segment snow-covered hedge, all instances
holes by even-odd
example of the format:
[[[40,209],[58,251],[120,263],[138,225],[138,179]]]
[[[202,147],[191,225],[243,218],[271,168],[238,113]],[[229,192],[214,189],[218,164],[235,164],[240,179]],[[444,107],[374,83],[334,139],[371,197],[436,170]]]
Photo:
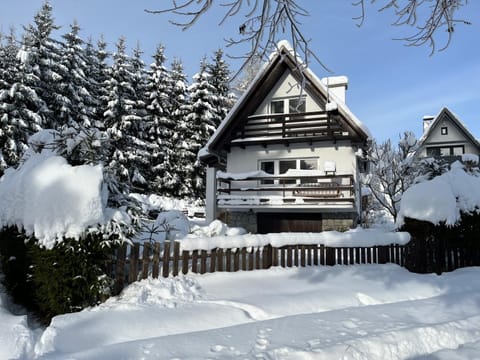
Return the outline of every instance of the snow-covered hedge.
[[[401,227],[404,223],[406,218],[410,218],[423,221],[427,221],[436,225],[442,223],[449,225],[457,224],[461,219],[462,214],[476,213],[480,213],[480,178],[477,172],[465,172],[465,166],[459,162],[452,163],[450,170],[444,174],[436,177],[431,180],[416,184],[410,187],[403,195],[400,205],[400,210],[397,219],[397,227]]]

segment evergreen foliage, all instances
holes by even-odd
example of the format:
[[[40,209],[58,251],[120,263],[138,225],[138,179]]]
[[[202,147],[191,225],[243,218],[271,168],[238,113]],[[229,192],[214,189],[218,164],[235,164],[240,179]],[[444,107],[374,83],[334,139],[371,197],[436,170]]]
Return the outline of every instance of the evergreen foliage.
[[[85,41],[80,36],[80,26],[75,22],[60,37],[54,33],[60,29],[54,20],[52,7],[47,0],[18,40],[13,30],[6,36],[0,36],[0,177],[8,167],[22,166],[22,159],[45,148],[65,158],[70,165],[102,165],[107,207],[119,210],[117,215],[104,225],[91,226],[81,240],[63,239],[51,251],[39,247],[37,241],[16,228],[0,229],[0,257],[7,287],[15,299],[35,311],[45,323],[54,315],[77,310],[98,303],[105,294],[109,280],[106,262],[113,247],[131,238],[137,230],[142,216],[142,209],[130,193],[137,192],[179,197],[204,197],[204,169],[197,159],[197,153],[213,133],[233,103],[229,88],[230,73],[221,50],[215,52],[212,65],[202,60],[199,72],[190,86],[180,60],[175,60],[167,67],[164,47],[159,45],[153,57],[154,61],[147,70],[138,45],[131,56],[127,55],[125,38],[120,38],[113,56],[107,50],[107,44],[102,37],[95,43],[92,39]],[[28,140],[34,134],[35,140]]]
[[[67,239],[50,250],[39,247],[34,239],[24,242],[25,235],[12,228],[0,231],[0,258],[5,276],[5,285],[16,302],[21,304],[34,313],[42,323],[48,324],[52,317],[60,314],[78,311],[86,307],[96,305],[108,296],[113,280],[108,276],[108,267],[113,249],[105,246],[100,235],[90,234],[79,241],[71,239]]]

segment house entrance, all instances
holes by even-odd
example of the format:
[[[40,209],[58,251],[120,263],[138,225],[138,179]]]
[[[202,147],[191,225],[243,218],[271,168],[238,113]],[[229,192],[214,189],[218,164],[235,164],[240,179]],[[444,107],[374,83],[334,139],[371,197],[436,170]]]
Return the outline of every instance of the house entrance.
[[[322,232],[322,213],[257,213],[257,230],[259,234],[286,232]]]

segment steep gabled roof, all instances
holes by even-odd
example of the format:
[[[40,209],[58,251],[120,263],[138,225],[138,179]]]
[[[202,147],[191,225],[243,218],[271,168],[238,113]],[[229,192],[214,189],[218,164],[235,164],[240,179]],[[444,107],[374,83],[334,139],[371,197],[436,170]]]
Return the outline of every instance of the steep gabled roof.
[[[207,143],[200,151],[198,155],[201,160],[208,163],[209,158],[219,156],[219,149],[224,145],[224,141],[229,138],[232,132],[239,122],[244,121],[257,109],[274,86],[287,69],[300,81],[304,79],[305,89],[319,98],[328,99],[338,105],[338,112],[344,120],[349,130],[354,133],[358,141],[365,141],[372,136],[368,129],[351,111],[342,100],[336,97],[333,93],[328,91],[326,86],[309,68],[304,66],[300,58],[295,58],[294,52],[288,41],[282,41],[277,44],[277,50],[271,54],[269,61],[264,64],[253,81],[222,122]]]
[[[462,121],[460,121],[458,117],[452,112],[448,108],[444,107],[436,116],[428,128],[419,140],[419,149],[421,148],[434,131],[439,125],[442,120],[447,119],[451,121],[465,136],[466,139],[470,140],[472,144],[473,144],[480,150],[480,144],[477,139],[473,136]]]

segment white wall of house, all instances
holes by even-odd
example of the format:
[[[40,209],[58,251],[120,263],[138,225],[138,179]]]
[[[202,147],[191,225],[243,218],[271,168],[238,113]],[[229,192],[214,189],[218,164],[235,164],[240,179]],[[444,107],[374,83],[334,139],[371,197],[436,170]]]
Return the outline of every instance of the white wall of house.
[[[248,146],[243,149],[239,147],[232,147],[230,152],[227,157],[227,172],[237,173],[252,172],[250,171],[260,170],[260,161],[264,160],[317,159],[317,169],[324,172],[324,166],[326,161],[334,161],[336,165],[336,173],[340,175],[347,174],[351,174],[356,175],[357,164],[356,159],[355,152],[349,142],[338,142],[334,145],[333,142],[328,144],[322,143],[313,143],[312,145],[299,143],[290,144],[288,147],[282,144],[269,145],[265,148],[261,146]]]
[[[324,110],[312,99],[311,95],[304,89],[302,92],[300,85],[291,74],[287,69],[274,87],[262,103],[255,112],[254,115],[269,114],[270,112],[270,104],[272,100],[281,99],[294,98],[298,98],[300,95],[305,96],[306,104],[306,112],[312,112]]]
[[[452,122],[447,119],[444,119],[437,124],[430,132],[427,140],[423,144],[422,148],[420,152],[420,156],[427,156],[426,148],[430,146],[453,145],[464,145],[465,149],[465,153],[478,153],[478,151],[474,145],[466,138],[464,133]],[[442,128],[447,128],[447,134],[442,134]]]

